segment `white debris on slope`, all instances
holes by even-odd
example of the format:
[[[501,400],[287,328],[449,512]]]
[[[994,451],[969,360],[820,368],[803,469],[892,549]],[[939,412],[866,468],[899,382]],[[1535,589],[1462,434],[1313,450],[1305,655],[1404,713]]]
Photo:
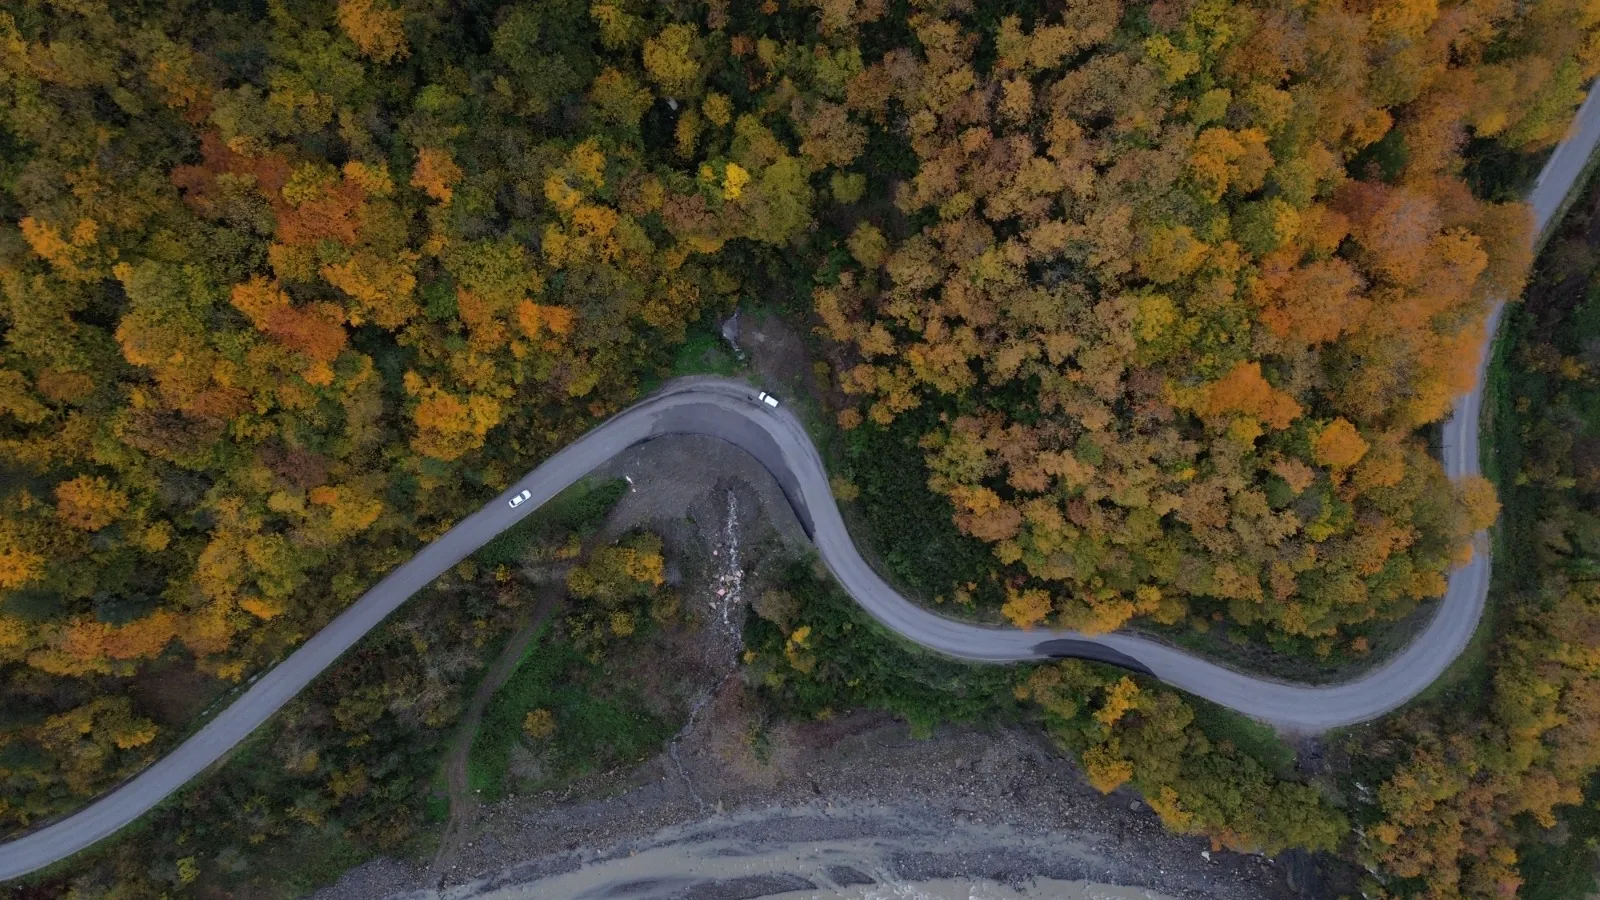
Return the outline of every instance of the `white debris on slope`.
[[[719,682],[696,699],[685,724],[668,744],[668,755],[682,781],[696,803],[703,808],[707,806],[687,773],[679,755],[679,742],[693,731],[702,712],[721,690],[728,680],[738,672],[734,659],[742,643],[741,628],[742,620],[735,615],[743,601],[743,566],[740,556],[738,506],[734,490],[726,491],[727,511],[720,534],[712,539],[712,557],[715,561],[708,598],[707,630],[713,635],[718,653],[723,654],[725,673]]]
[[[738,637],[739,626],[734,614],[743,602],[743,586],[744,574],[739,542],[739,523],[735,493],[730,488],[727,492],[727,512],[718,544],[714,545],[713,557],[719,565],[713,576],[709,605],[713,625],[724,637]]]

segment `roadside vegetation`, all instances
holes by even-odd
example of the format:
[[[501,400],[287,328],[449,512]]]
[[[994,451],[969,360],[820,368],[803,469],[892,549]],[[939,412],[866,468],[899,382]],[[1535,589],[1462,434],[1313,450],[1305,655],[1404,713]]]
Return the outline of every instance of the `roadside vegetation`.
[[[143,898],[216,892],[278,898],[299,897],[374,855],[420,856],[430,847],[437,811],[429,801],[437,762],[453,734],[452,726],[497,640],[505,638],[515,606],[532,601],[533,592],[515,583],[497,584],[487,575],[471,581],[451,576],[414,598],[396,617],[376,630],[228,758],[216,772],[194,781],[127,832],[6,889],[9,896],[25,897]]]
[[[876,556],[900,590],[925,602],[952,605],[945,612],[995,618],[1005,598],[998,563],[982,542],[961,532],[954,523],[954,509],[948,499],[928,489],[928,473],[918,442],[926,427],[939,418],[932,408],[909,413],[886,427],[863,426],[842,434],[838,474],[851,483],[864,526],[853,535],[876,551]]]
[[[444,801],[434,788],[440,760],[455,734],[455,725],[485,668],[542,588],[525,577],[523,569],[559,563],[599,527],[627,485],[620,480],[585,480],[563,492],[417,596],[358,645],[228,758],[217,772],[193,782],[127,832],[4,890],[20,898],[71,897],[95,900],[173,896],[245,895],[288,900],[332,882],[345,870],[377,855],[422,858],[431,850],[444,816]]]
[[[1555,900],[1580,900],[1594,892],[1600,824],[1595,814],[1595,774],[1600,768],[1600,579],[1600,320],[1600,186],[1592,179],[1540,255],[1522,302],[1509,308],[1487,401],[1495,478],[1504,505],[1495,536],[1492,612],[1469,650],[1437,687],[1397,716],[1353,731],[1344,741],[1354,819],[1364,827],[1355,855],[1387,875],[1376,889],[1393,896],[1425,895],[1441,886],[1473,896],[1512,893]]]
[[[1062,748],[1079,761],[1089,782],[1104,793],[1126,786],[1136,789],[1172,831],[1207,835],[1222,847],[1273,852],[1292,847],[1330,851],[1342,846],[1348,828],[1344,815],[1293,773],[1292,755],[1269,730],[1115,668],[1075,660],[1038,666],[988,667],[952,661],[906,645],[884,631],[807,561],[792,562],[777,585],[755,600],[746,630],[748,677],[784,715],[821,719],[857,708],[883,709],[906,719],[915,734],[949,721],[1040,721]]]
[[[618,478],[610,479],[585,478],[567,489],[515,525],[502,532],[474,553],[473,559],[481,564],[498,567],[524,564],[531,560],[544,561],[571,553],[573,548],[594,534],[616,503],[629,489],[626,481]]]
[[[887,426],[865,425],[840,434],[834,442],[837,472],[852,488],[845,500],[857,511],[861,524],[852,535],[872,550],[889,576],[908,595],[936,605],[943,614],[1000,624],[1005,622],[1006,586],[1018,573],[995,558],[982,541],[960,531],[950,500],[927,487],[930,476],[919,441],[929,425],[944,415],[931,406],[905,414]],[[1150,619],[1135,620],[1132,628],[1212,658],[1226,658],[1231,666],[1276,677],[1313,683],[1341,681],[1353,677],[1407,644],[1432,612],[1431,608],[1412,611],[1397,620],[1374,620],[1346,628],[1347,641],[1337,641],[1285,634],[1260,623],[1244,626],[1227,615],[1227,604],[1219,599],[1192,599],[1189,613],[1180,621],[1166,625]]]
[[[718,330],[719,322],[709,320],[688,332],[685,342],[679,347],[673,361],[671,374],[675,376],[714,374],[719,375],[732,375],[740,371],[741,362]]]

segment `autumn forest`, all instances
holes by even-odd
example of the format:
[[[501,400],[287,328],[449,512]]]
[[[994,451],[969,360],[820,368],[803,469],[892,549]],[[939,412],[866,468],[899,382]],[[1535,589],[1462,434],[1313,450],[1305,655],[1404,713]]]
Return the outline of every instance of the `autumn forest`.
[[[159,756],[185,734],[150,698],[157,675],[238,684],[292,650],[395,566],[541,460],[670,375],[675,349],[741,305],[778,308],[808,337],[831,401],[820,427],[836,442],[910,430],[927,498],[981,554],[968,570],[929,591],[980,618],[1103,632],[1129,626],[1188,633],[1222,622],[1321,657],[1367,654],[1370,633],[1425,608],[1501,508],[1489,481],[1444,477],[1434,427],[1471,382],[1491,303],[1520,296],[1532,262],[1531,216],[1519,197],[1600,70],[1600,6],[1584,0],[741,0],[446,2],[440,0],[13,0],[0,5],[0,820],[12,835],[78,806]],[[1506,897],[1518,890],[1520,828],[1576,803],[1600,761],[1600,596],[1533,573],[1509,661],[1495,662],[1491,716],[1471,724],[1423,715],[1392,725],[1354,761],[1381,784],[1368,813],[1337,809],[1313,782],[1276,781],[1205,742],[1177,694],[1075,666],[1036,670],[1013,685],[1107,790],[1132,780],[1171,826],[1237,847],[1304,846],[1342,854],[1381,874],[1382,896]],[[1234,778],[1305,812],[1298,822],[1241,820],[1255,803],[1184,808],[1181,784]],[[1546,351],[1544,370],[1581,380],[1592,364]],[[1199,750],[1180,778],[1174,734]]]

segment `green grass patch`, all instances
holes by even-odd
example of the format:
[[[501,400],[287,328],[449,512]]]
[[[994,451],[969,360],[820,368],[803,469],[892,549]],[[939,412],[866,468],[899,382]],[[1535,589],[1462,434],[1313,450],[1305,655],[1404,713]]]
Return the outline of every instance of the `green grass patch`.
[[[1284,741],[1272,727],[1241,714],[1198,698],[1188,697],[1188,702],[1194,713],[1195,721],[1213,742],[1229,742],[1239,751],[1253,758],[1278,778],[1296,779],[1296,751]]]
[[[1191,618],[1173,625],[1164,625],[1144,619],[1133,622],[1130,630],[1164,641],[1205,659],[1224,660],[1229,667],[1249,673],[1310,684],[1328,684],[1349,681],[1383,664],[1386,659],[1404,649],[1429,622],[1428,613],[1416,610],[1401,619],[1371,621],[1347,627],[1345,633],[1349,637],[1364,636],[1369,642],[1370,650],[1365,654],[1353,652],[1346,642],[1320,652],[1314,639],[1281,633],[1259,624],[1245,626],[1231,620],[1209,621],[1205,631],[1198,630],[1193,618],[1209,619],[1212,613],[1226,610],[1226,604],[1206,598],[1191,598]]]
[[[676,377],[699,374],[734,375],[744,366],[713,324],[699,326],[689,331],[685,342],[676,351],[671,366],[671,376]]]
[[[474,558],[487,565],[513,564],[523,561],[534,547],[567,539],[571,534],[583,539],[598,530],[614,505],[629,489],[624,479],[583,479],[562,492],[519,522],[495,537],[476,552]]]
[[[448,796],[439,791],[428,794],[426,801],[426,816],[429,823],[442,824],[448,820],[450,802]]]
[[[548,625],[537,635],[515,671],[490,702],[469,753],[468,769],[470,786],[492,800],[512,789],[532,790],[621,764],[640,761],[661,748],[674,732],[674,724],[651,712],[638,692],[617,679],[605,661],[593,663]],[[529,738],[522,729],[529,711],[547,709],[554,715],[555,733],[541,741]],[[518,779],[509,772],[513,752],[520,743],[538,758],[541,772],[538,778]]]
[[[975,586],[972,592],[980,607],[998,608],[1003,599],[999,586],[989,576],[999,565],[988,545],[959,531],[952,520],[954,509],[949,500],[927,488],[928,473],[918,439],[933,429],[933,413],[917,410],[902,415],[887,428],[866,424],[846,433],[841,473],[860,489],[859,507],[865,519],[868,534],[861,536],[876,552],[893,580],[920,600],[950,599],[955,589],[970,583]]]
[[[1506,490],[1505,472],[1518,472],[1521,461],[1521,420],[1511,399],[1520,392],[1515,383],[1525,377],[1525,373],[1509,364],[1511,349],[1523,340],[1530,324],[1525,305],[1519,303],[1507,305],[1498,336],[1493,342],[1485,379],[1484,397],[1478,439],[1483,473],[1503,496]]]
[[[281,897],[304,897],[336,881],[350,869],[367,861],[372,857],[372,850],[350,840],[347,829],[337,821],[330,821],[320,828],[295,835],[292,839],[252,860],[249,881],[270,884]]]
[[[1536,181],[1541,170],[1551,151],[1547,149],[1527,154],[1505,146],[1495,138],[1476,138],[1468,141],[1463,150],[1465,165],[1463,174],[1476,196],[1492,202],[1503,203],[1523,200]]]
[[[657,357],[660,361],[655,371],[641,378],[638,392],[641,397],[655,390],[668,379],[696,375],[733,376],[745,370],[745,364],[720,333],[721,317],[709,312],[703,319],[688,326],[684,343],[666,347]]]
[[[864,612],[829,579],[819,574],[811,560],[802,559],[790,563],[778,573],[776,589],[791,598],[787,635],[784,625],[755,614],[746,618],[745,645],[756,652],[756,669],[766,695],[780,713],[799,718],[815,718],[859,708],[882,709],[906,719],[915,734],[925,735],[942,722],[1015,719],[1021,708],[1011,691],[1028,670],[1027,666],[995,666],[961,662],[932,652],[892,634]],[[804,646],[790,644],[794,629],[806,628]],[[770,612],[775,604],[762,604]]]

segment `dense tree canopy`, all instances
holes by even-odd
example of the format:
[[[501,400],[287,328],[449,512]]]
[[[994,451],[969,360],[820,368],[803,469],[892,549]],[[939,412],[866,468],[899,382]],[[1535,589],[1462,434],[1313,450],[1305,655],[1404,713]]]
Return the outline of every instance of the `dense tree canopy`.
[[[515,475],[627,401],[707,306],[726,306],[740,282],[715,261],[722,241],[781,223],[780,242],[810,221],[806,172],[755,117],[739,121],[748,144],[738,190],[732,162],[707,163],[708,178],[673,148],[645,141],[641,116],[658,105],[652,78],[683,92],[682,60],[620,54],[601,67],[604,8],[549,0],[465,15],[440,5],[265,3],[263,18],[201,4],[28,4],[0,14],[4,225],[0,225],[0,380],[5,398],[0,416],[0,612],[8,717],[2,741],[14,750],[2,815],[14,826],[73,803],[128,772],[157,747],[127,708],[96,699],[165,654],[225,680],[241,678],[302,640],[391,567]],[[133,722],[93,728],[93,754],[22,753],[51,746],[63,720],[95,722]],[[651,22],[669,49],[703,41],[694,25]],[[730,128],[733,109],[725,96],[706,114],[712,128]]]
[[[1595,74],[1594,16],[1562,1],[1516,14],[1509,4],[1260,4],[1162,1],[1144,9],[1099,2],[1053,4],[1034,16],[1004,15],[989,30],[965,4],[917,4],[914,48],[888,50],[849,80],[844,100],[853,119],[896,130],[915,150],[916,173],[894,186],[894,208],[907,222],[890,243],[865,224],[850,244],[857,263],[814,294],[829,336],[850,346],[839,380],[863,404],[840,421],[882,423],[929,402],[941,409],[940,426],[924,438],[933,489],[949,496],[962,530],[991,544],[998,562],[1051,592],[1051,604],[1012,604],[1013,618],[1105,631],[1140,615],[1175,623],[1197,598],[1224,603],[1233,620],[1311,638],[1336,638],[1344,626],[1401,615],[1439,593],[1486,501],[1476,483],[1451,487],[1417,435],[1469,384],[1489,302],[1516,294],[1527,259],[1527,216],[1521,205],[1479,202],[1460,179],[1464,138],[1494,136],[1521,149],[1548,145],[1563,132],[1551,104],[1570,110],[1576,78]],[[1527,82],[1549,101],[1523,104],[1507,86]]]
[[[1475,197],[1463,179],[1463,146],[1510,155],[1550,147],[1600,64],[1600,8],[1576,0],[1013,2],[834,0],[645,3],[641,0],[140,2],[21,0],[0,11],[0,731],[0,823],[13,830],[78,804],[152,758],[173,736],[134,689],[157,665],[238,681],[291,649],[418,547],[657,377],[691,326],[799,270],[853,428],[879,428],[919,408],[936,424],[920,437],[931,489],[950,499],[958,528],[992,546],[994,591],[1013,620],[1109,631],[1139,617],[1170,624],[1213,610],[1274,633],[1325,640],[1433,597],[1495,507],[1486,484],[1446,482],[1423,434],[1468,382],[1490,300],[1516,293],[1527,261],[1527,210]],[[1196,770],[1133,742],[1190,732],[1162,699],[1085,683],[1099,710],[1070,726],[1094,781],[1178,790],[1196,830],[1238,832],[1225,810],[1273,796],[1263,777],[1243,797],[1200,799]],[[659,583],[659,548],[635,541],[597,557],[572,587],[596,603],[595,639],[632,627],[620,601]],[[1326,816],[1300,842],[1329,845]]]

